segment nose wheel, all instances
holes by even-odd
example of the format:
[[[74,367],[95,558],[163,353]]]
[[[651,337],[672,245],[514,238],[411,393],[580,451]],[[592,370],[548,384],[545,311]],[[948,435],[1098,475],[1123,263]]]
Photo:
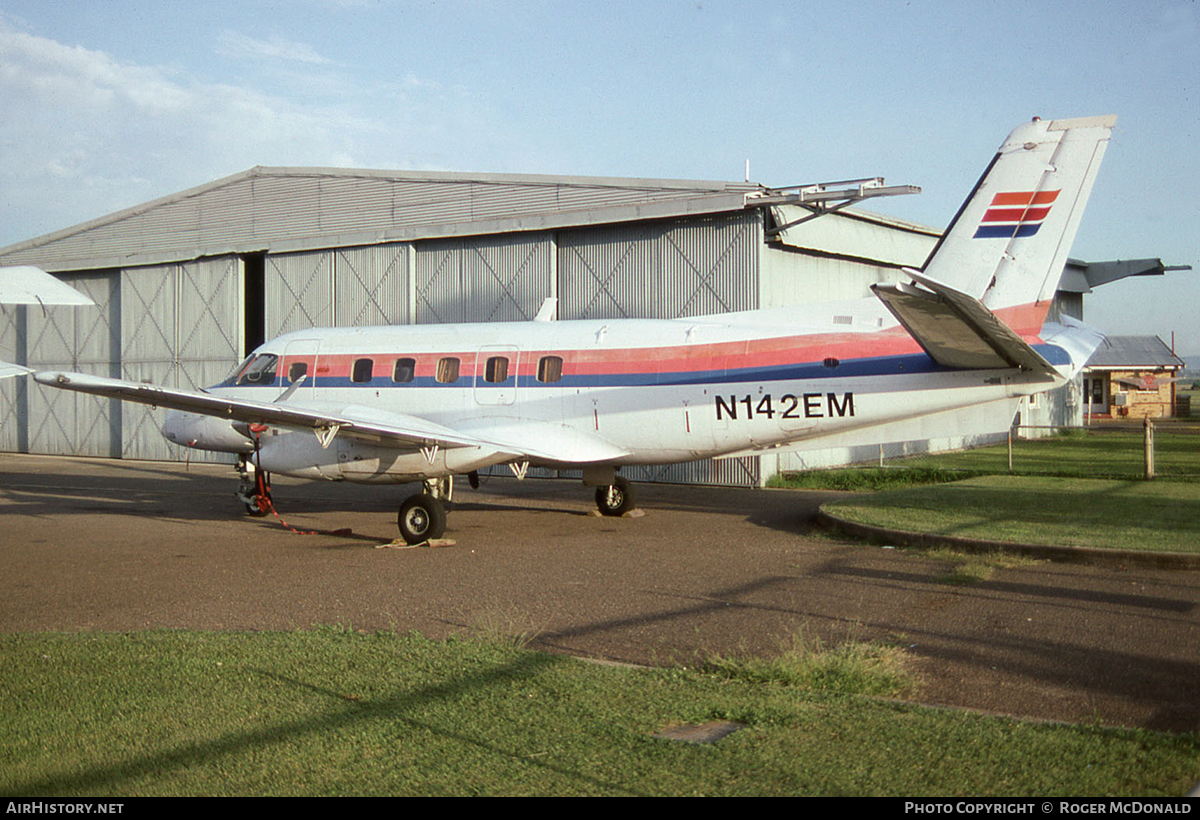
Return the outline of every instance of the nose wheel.
[[[269,473],[259,468],[249,459],[242,459],[239,464],[239,476],[240,480],[236,496],[244,504],[247,515],[258,517],[266,515],[271,510],[270,477]]]

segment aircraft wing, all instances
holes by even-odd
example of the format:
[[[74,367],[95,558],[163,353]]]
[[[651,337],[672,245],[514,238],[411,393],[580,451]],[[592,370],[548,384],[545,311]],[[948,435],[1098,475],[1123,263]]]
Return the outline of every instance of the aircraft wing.
[[[34,380],[54,387],[251,424],[261,424],[312,430],[325,442],[338,435],[403,449],[479,447],[507,458],[559,463],[592,463],[615,460],[629,453],[602,439],[581,434],[558,425],[510,420],[482,420],[469,430],[455,430],[420,417],[359,405],[342,406],[334,410],[297,406],[284,401],[268,403],[76,373],[35,372]]]
[[[3,379],[24,374],[33,373],[32,369],[17,364],[0,361],[0,379]]]
[[[65,389],[252,424],[263,424],[334,432],[341,435],[416,448],[429,446],[450,447],[480,446],[483,442],[476,436],[463,435],[443,426],[417,417],[392,413],[372,413],[369,408],[357,408],[362,412],[332,413],[281,403],[267,403],[77,373],[53,372],[36,372],[33,378],[40,383]]]
[[[0,267],[0,303],[9,304],[75,305],[95,305],[91,299],[39,268],[31,266]]]
[[[956,369],[987,369],[1014,368],[1058,378],[1058,373],[1051,364],[977,299],[915,271],[905,270],[921,287],[905,284],[872,285],[872,290],[936,363]]]

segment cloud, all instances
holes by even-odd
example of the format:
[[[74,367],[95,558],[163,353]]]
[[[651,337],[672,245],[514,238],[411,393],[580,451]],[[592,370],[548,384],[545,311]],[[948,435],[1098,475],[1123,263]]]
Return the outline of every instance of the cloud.
[[[218,39],[221,53],[235,57],[246,56],[256,58],[297,62],[314,65],[334,65],[335,62],[321,55],[308,44],[290,41],[279,37],[273,37],[267,40],[261,40],[233,31],[224,31]]]
[[[422,144],[409,121],[421,128],[439,128],[438,97],[446,92],[414,78],[386,95],[403,106],[379,120],[378,101],[358,93],[334,93],[342,80],[325,71],[328,94],[319,99],[273,95],[246,84],[206,82],[170,67],[129,64],[101,51],[61,43],[21,31],[0,14],[0,94],[5,114],[0,120],[0,146],[6,161],[0,167],[0,247],[258,165],[354,165],[394,155],[396,143]],[[244,38],[238,42],[261,53],[321,67],[330,63],[307,49],[278,41],[265,43]],[[413,110],[423,111],[425,118],[406,118]]]

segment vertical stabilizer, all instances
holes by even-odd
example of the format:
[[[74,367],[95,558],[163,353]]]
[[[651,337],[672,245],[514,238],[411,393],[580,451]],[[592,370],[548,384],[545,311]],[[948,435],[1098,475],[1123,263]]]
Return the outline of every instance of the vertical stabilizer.
[[[1115,115],[1076,119],[1045,121],[1036,119],[1015,129],[1006,140],[926,264],[924,275],[976,298],[1020,333],[1038,332],[1056,288],[1115,121]]]

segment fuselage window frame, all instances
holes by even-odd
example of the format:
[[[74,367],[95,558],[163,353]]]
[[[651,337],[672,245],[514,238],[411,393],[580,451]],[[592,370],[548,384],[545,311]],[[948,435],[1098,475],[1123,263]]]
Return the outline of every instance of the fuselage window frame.
[[[508,381],[509,359],[504,356],[491,356],[486,361],[484,377],[485,382],[493,384],[500,384]]]
[[[563,361],[562,357],[550,355],[540,357],[537,372],[537,381],[541,383],[555,383],[560,381],[562,377]]]
[[[435,378],[438,383],[445,384],[455,383],[458,379],[460,374],[460,360],[456,357],[443,357],[438,360]]]
[[[372,358],[366,357],[354,359],[351,374],[351,382],[359,384],[370,383],[373,377],[374,362]]]
[[[415,380],[416,363],[414,358],[408,357],[396,358],[393,369],[392,380],[395,383],[409,383]]]

